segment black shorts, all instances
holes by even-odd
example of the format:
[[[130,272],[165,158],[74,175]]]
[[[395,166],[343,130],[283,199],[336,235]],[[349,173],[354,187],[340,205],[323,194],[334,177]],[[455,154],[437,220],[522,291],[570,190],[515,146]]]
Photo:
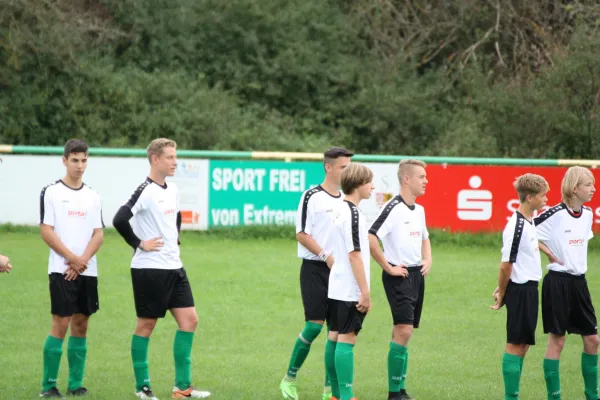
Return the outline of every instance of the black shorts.
[[[392,276],[383,271],[382,277],[383,284],[389,304],[391,309],[394,325],[403,324],[411,325],[415,328],[419,327],[424,298],[425,280],[421,272],[421,266],[412,266],[407,268],[410,274],[406,277]]]
[[[330,270],[325,262],[303,259],[300,271],[300,285],[305,317],[305,321],[326,321],[328,314],[328,287]]]
[[[520,344],[535,345],[535,334],[538,317],[539,300],[538,281],[529,281],[519,285],[509,280],[504,298],[504,303],[507,309],[507,343],[512,344]]]
[[[351,301],[344,301],[329,299],[329,317],[328,321],[329,331],[338,332],[338,334],[346,334],[354,332],[357,336],[360,331],[366,314],[359,311],[356,307],[359,302]]]
[[[585,275],[577,276],[561,272],[549,271],[544,278],[542,289],[542,314],[544,333],[550,333],[563,336],[566,332],[584,336],[597,334],[597,321]]]
[[[51,273],[49,276],[49,284],[51,303],[51,314],[63,317],[68,317],[74,314],[82,314],[89,316],[99,310],[98,287],[98,282],[97,277],[87,276],[80,275],[77,279],[70,281],[65,280],[65,275],[61,273]]]
[[[142,269],[132,268],[131,272],[135,304],[137,317],[142,318],[151,318],[155,319],[165,317],[167,310],[174,308],[179,308],[194,307],[194,301],[191,287],[184,268],[167,270],[157,269]]]

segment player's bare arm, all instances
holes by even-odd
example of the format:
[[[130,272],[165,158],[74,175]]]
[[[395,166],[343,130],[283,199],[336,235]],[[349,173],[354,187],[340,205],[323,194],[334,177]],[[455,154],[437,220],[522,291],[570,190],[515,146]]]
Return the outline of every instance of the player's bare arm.
[[[540,251],[544,253],[548,258],[551,263],[557,263],[563,266],[563,262],[556,257],[552,252],[544,243],[540,241],[539,243],[539,247]]]
[[[296,235],[297,241],[303,246],[317,256],[321,255],[324,250],[320,247],[312,237],[312,236],[304,232],[298,232]],[[334,263],[334,258],[332,254],[327,256],[325,261],[330,269]]]
[[[509,262],[501,262],[499,270],[498,282],[498,286],[494,292],[493,295],[495,301],[494,305],[489,307],[495,310],[499,310],[504,304],[504,298],[508,282],[510,278],[512,272],[513,264]]]
[[[390,265],[381,249],[377,236],[373,234],[369,234],[369,241],[370,253],[373,258],[381,267],[384,271],[390,275],[397,276],[408,277],[408,271],[405,265],[400,265],[394,268]]]
[[[53,226],[45,224],[40,224],[40,233],[43,240],[50,248],[63,257],[64,257],[72,269],[79,273],[84,272],[87,268],[87,264],[88,260],[71,252],[63,243],[55,232]]]
[[[366,313],[370,310],[372,305],[371,303],[369,285],[368,287],[364,266],[362,260],[360,251],[353,251],[349,253],[350,262],[352,269],[353,275],[357,283],[361,293],[359,301],[356,307],[361,312]]]
[[[422,265],[421,272],[423,276],[427,276],[429,273],[431,269],[432,261],[431,244],[429,239],[427,239],[422,241]]]

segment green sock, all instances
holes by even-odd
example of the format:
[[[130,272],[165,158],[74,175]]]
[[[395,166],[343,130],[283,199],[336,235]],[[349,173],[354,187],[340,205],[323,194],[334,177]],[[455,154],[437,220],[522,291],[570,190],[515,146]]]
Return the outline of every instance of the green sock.
[[[175,337],[173,350],[175,363],[175,386],[181,390],[185,390],[191,385],[191,355],[194,332],[186,332],[178,330],[177,329]]]
[[[524,362],[524,358],[522,357],[520,357],[519,372],[519,380],[522,374]]]
[[[340,393],[338,381],[335,366],[335,359],[337,343],[328,339],[325,346],[325,366],[327,374],[330,380],[330,384],[332,391],[332,396],[339,400],[340,397]]]
[[[49,335],[46,340],[43,351],[43,375],[42,390],[47,391],[56,386],[60,364],[62,353],[62,348],[63,340]]]
[[[512,399],[519,399],[519,393],[520,379],[521,361],[522,357],[515,355],[504,353],[502,361],[502,369],[504,381],[505,389],[505,400]]]
[[[403,376],[405,369],[407,352],[407,348],[394,342],[390,342],[388,357],[388,382],[389,392],[400,392],[404,376]]]
[[[326,365],[325,366],[325,377],[324,386],[327,387],[331,387],[332,384],[331,381],[330,375]],[[327,327],[327,334],[329,334],[329,327]],[[327,347],[325,347],[325,354],[327,351]],[[326,353],[325,356],[326,358]],[[327,340],[328,342],[328,339]]]
[[[582,353],[581,362],[583,378],[584,378],[585,392],[586,400],[598,400],[598,354],[592,354]]]
[[[68,389],[75,390],[82,387],[87,351],[87,342],[85,337],[78,337],[70,336],[68,343],[68,358],[69,372]]]
[[[349,400],[354,397],[352,388],[354,371],[354,358],[353,349],[354,345],[347,343],[342,343],[338,342],[336,347],[335,356],[335,368],[338,380],[340,395],[339,400]]]
[[[305,326],[299,337],[296,341],[288,367],[287,376],[290,378],[295,378],[298,371],[307,357],[312,343],[322,330],[322,326],[323,325],[311,322],[306,322]]]
[[[402,379],[400,382],[400,390],[405,390],[406,388],[407,371],[408,367],[408,358],[409,354],[408,352],[408,348],[406,348],[406,350],[404,366],[402,373]]]
[[[559,399],[561,398],[560,381],[559,364],[559,360],[553,359],[549,359],[545,358],[543,362],[543,367],[547,390],[548,400]]]
[[[148,350],[149,338],[140,336],[134,334],[132,337],[131,352],[136,383],[136,391],[141,391],[144,386],[150,387],[150,381],[148,363]]]

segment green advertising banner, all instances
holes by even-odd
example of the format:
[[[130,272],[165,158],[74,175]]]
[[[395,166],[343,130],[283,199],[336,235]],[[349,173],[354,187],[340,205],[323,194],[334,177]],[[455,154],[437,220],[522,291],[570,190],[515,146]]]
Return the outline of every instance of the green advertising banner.
[[[322,183],[324,176],[323,164],[319,162],[248,161],[210,160],[209,187],[209,227],[285,224],[294,225],[300,197],[305,190]]]

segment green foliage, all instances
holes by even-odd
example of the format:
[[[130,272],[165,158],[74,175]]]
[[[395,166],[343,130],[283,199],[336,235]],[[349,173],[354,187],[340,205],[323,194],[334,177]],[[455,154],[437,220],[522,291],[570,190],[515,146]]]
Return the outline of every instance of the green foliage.
[[[529,2],[427,1],[334,1],[234,0],[227,2],[212,0],[5,0],[0,10],[0,143],[60,146],[68,137],[82,137],[95,146],[144,146],[152,137],[169,136],[188,149],[317,151],[336,143],[362,153],[415,154],[426,155],[596,158],[600,151],[598,117],[599,69],[595,58],[600,46],[596,22],[600,9],[594,1],[582,0],[552,4],[538,0]]]

